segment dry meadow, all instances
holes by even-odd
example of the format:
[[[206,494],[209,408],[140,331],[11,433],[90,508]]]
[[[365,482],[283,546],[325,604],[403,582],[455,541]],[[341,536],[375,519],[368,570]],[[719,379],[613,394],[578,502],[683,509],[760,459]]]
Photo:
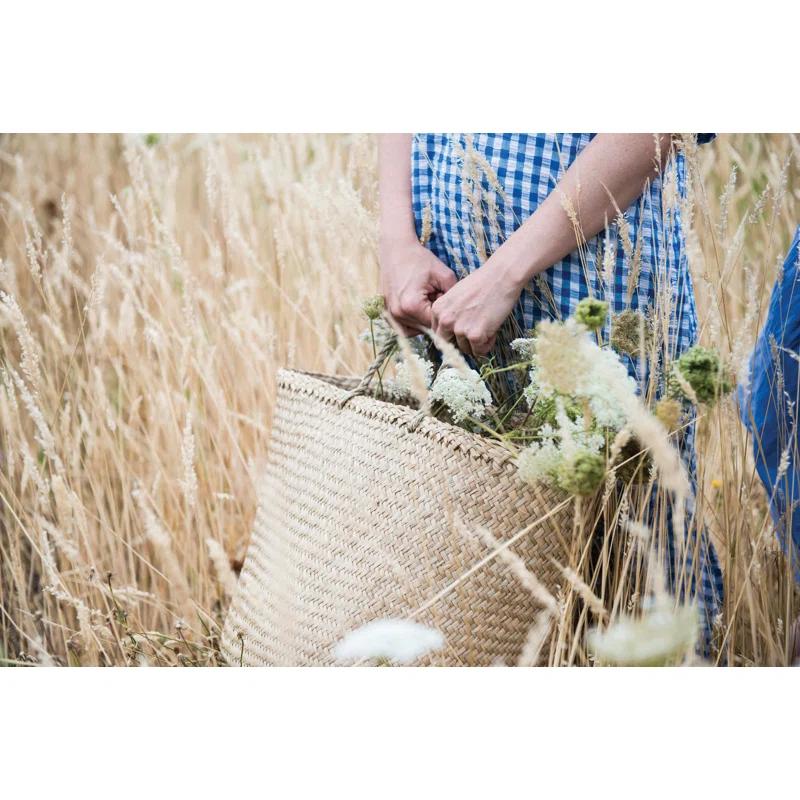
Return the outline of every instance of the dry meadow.
[[[277,367],[287,365],[320,372],[358,374],[369,364],[370,350],[359,337],[365,326],[360,303],[378,290],[375,138],[365,135],[1,135],[0,149],[0,663],[79,665],[218,665],[220,628],[246,548],[256,508],[255,482],[266,460]],[[692,216],[687,238],[705,345],[714,345],[741,375],[768,302],[770,290],[800,217],[800,142],[791,134],[723,134],[689,160]],[[716,648],[711,663],[730,665],[781,665],[789,663],[791,623],[800,611],[799,598],[776,539],[745,431],[730,398],[701,415],[698,434],[698,523],[706,526],[717,545],[725,576],[725,608],[715,625]],[[542,656],[543,664],[590,664],[582,634],[591,624],[630,608],[633,594],[620,578],[586,601],[587,584],[566,582],[560,597],[559,647]]]

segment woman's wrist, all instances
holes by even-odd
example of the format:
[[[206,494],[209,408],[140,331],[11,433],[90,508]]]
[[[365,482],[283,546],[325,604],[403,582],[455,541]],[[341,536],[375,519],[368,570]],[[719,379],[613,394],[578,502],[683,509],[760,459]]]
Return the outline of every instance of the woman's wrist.
[[[532,224],[534,218],[532,217],[499,247],[487,262],[493,264],[501,281],[516,288],[521,292],[535,276],[552,266],[558,259],[554,257],[553,248],[543,244],[549,239],[542,237]]]
[[[530,281],[541,269],[537,269],[537,263],[531,256],[531,252],[525,253],[517,252],[517,247],[505,249],[511,240],[497,250],[486,263],[497,275],[499,280],[505,285],[511,287],[520,292],[524,289]]]
[[[382,256],[386,256],[395,253],[412,250],[416,247],[421,246],[414,230],[410,232],[401,232],[381,233],[379,237],[379,251]]]

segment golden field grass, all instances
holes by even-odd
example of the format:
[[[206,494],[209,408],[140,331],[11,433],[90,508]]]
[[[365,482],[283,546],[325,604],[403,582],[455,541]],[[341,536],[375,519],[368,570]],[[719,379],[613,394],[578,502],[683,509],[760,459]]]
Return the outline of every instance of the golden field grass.
[[[277,367],[356,374],[368,365],[360,304],[378,286],[375,142],[369,135],[303,135],[254,136],[2,135],[0,145],[0,657],[9,664],[217,664],[220,627],[256,512],[255,481],[265,462]],[[739,370],[746,362],[781,262],[800,217],[800,143],[793,135],[723,134],[690,164],[695,210],[687,237],[705,344],[717,346]],[[715,634],[720,648],[713,663],[769,666],[789,663],[790,626],[800,603],[775,539],[744,431],[730,399],[704,414],[700,422],[698,515],[717,543],[726,578],[726,605]],[[589,663],[581,635],[592,620],[591,604],[575,612],[580,587],[566,586],[562,597],[563,623],[580,619],[544,663]],[[603,601],[624,597],[632,592],[618,585]]]

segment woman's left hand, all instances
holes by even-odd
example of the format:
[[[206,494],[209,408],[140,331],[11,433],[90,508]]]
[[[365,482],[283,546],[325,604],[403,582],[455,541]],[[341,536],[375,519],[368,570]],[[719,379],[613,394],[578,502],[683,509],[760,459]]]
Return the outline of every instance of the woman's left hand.
[[[494,346],[497,332],[512,311],[523,287],[490,259],[480,268],[463,279],[435,301],[432,307],[432,328],[436,334],[448,340],[455,339],[461,351],[471,356],[482,356],[490,352]]]

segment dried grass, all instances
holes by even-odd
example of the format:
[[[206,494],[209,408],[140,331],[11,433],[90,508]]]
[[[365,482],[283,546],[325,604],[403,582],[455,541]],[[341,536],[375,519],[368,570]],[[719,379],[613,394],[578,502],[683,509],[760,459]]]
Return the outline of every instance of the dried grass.
[[[105,664],[217,664],[217,636],[255,513],[254,478],[264,464],[277,367],[286,364],[321,371],[359,373],[369,362],[370,351],[357,338],[364,326],[359,304],[377,288],[375,141],[365,136],[165,136],[149,147],[141,136],[1,136],[0,147],[0,658],[12,663]],[[798,140],[788,135],[725,135],[709,148],[687,149],[694,192],[682,209],[701,314],[703,340],[743,363],[766,307],[773,280],[799,217]],[[694,521],[706,525],[718,546],[726,577],[726,606],[716,628],[719,664],[786,664],[789,658],[791,622],[800,609],[794,583],[774,537],[746,435],[729,401],[701,416],[698,430],[699,488]],[[584,643],[587,625],[640,609],[641,599],[659,582],[659,557],[629,532],[644,522],[635,486],[577,507],[561,594],[533,624],[521,663],[590,664]],[[477,188],[484,164],[472,159],[470,179]],[[622,248],[637,256],[623,223]],[[607,533],[600,542],[592,533],[601,519]]]

